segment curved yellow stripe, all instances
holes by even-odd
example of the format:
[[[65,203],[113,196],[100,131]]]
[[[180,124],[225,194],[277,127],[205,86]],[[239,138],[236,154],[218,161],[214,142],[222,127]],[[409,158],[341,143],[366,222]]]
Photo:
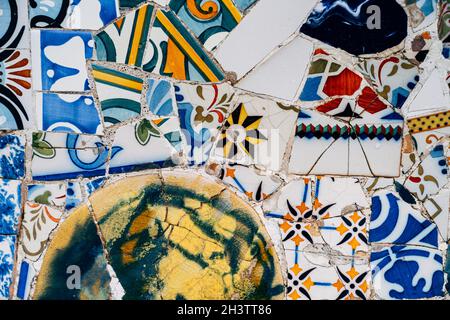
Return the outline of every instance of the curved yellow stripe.
[[[237,23],[241,22],[242,16],[240,12],[231,0],[222,0],[222,2],[229,11]]]
[[[135,90],[141,91],[142,89],[142,83],[135,81],[123,78],[120,77],[112,74],[102,72],[97,70],[93,70],[93,75],[95,80],[98,80],[108,82],[112,84],[116,84]]]
[[[219,80],[197,53],[176,28],[171,22],[163,13],[162,11],[158,11],[156,16],[159,21],[165,28],[176,40],[181,46],[189,56],[190,58],[206,76],[209,81],[218,82]]]

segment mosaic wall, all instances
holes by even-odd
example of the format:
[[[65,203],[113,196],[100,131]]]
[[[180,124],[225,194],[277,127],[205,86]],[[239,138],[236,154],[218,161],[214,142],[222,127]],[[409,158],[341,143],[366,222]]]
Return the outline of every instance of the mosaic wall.
[[[449,213],[450,191],[448,187],[450,96],[450,0],[422,0],[0,0],[0,297],[4,299],[343,299],[449,299],[450,284]]]

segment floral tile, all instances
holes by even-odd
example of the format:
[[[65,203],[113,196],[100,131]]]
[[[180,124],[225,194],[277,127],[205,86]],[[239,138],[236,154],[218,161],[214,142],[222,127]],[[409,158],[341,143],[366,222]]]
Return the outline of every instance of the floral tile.
[[[149,32],[150,22],[153,12],[153,5],[145,5],[136,10],[131,11],[117,20],[110,24],[102,31],[95,35],[96,59],[102,61],[107,61],[127,64],[142,67],[142,60],[144,53],[146,40]]]
[[[30,23],[32,27],[41,28],[52,28],[79,29],[89,29],[96,30],[101,28],[119,16],[119,10],[117,0],[108,1],[100,0],[85,0],[71,1],[69,5],[68,1],[58,0],[50,2],[43,0],[30,1]]]
[[[312,181],[308,178],[303,178],[305,179],[293,180],[284,186],[271,197],[264,202],[264,210],[267,217],[284,219],[286,220],[295,222],[310,219],[317,219],[318,217],[314,216],[312,197]]]
[[[369,233],[369,241],[372,243],[377,243],[403,245],[413,245],[430,247],[434,248],[438,248],[438,229],[436,225],[421,215],[421,213],[406,202],[402,201],[400,197],[393,193],[389,192],[376,193],[372,200],[372,212]]]
[[[195,85],[184,83],[174,84],[180,124],[186,145],[185,153],[187,156],[189,163],[193,165],[205,163],[209,158],[210,152],[213,145],[213,137],[217,136],[219,129],[225,121],[228,114],[234,106],[234,98],[235,94],[233,88],[227,84]]]
[[[158,116],[168,116],[173,115],[176,109],[175,90],[173,85],[170,81],[162,79],[151,78],[147,80],[149,89],[148,88],[146,99],[149,110],[154,114]]]
[[[170,143],[161,133],[153,122],[148,119],[144,119],[139,122],[123,126],[116,131],[114,141],[112,145],[112,153],[109,171],[111,173],[121,173],[146,169],[173,166],[177,160],[177,153]]]
[[[369,296],[369,283],[370,279],[368,266],[363,264],[359,265],[348,262],[344,262],[339,265],[333,266],[327,257],[322,255],[289,250],[287,251],[288,269],[288,282],[287,295],[289,300],[366,300]]]
[[[21,198],[21,182],[16,180],[8,180],[4,179],[0,181],[0,234],[6,235],[9,234],[16,234],[18,230],[17,225],[18,227],[19,218],[22,209]]]
[[[50,206],[59,207],[64,206],[66,202],[66,185],[62,183],[53,183],[49,184],[27,184],[27,200],[38,204],[42,204]]]
[[[35,132],[33,135],[33,154],[31,168],[32,175],[34,180],[51,181],[83,177],[104,176],[109,150],[98,136],[85,136],[76,134]],[[111,159],[117,154],[117,149],[113,149]]]
[[[32,95],[31,88],[31,74],[30,55],[29,51],[23,50],[3,50],[0,55],[0,129],[18,130],[32,128],[34,124]]]
[[[215,47],[227,36],[229,32],[235,28],[242,18],[242,14],[236,5],[231,0],[219,0],[216,2],[207,2],[202,4],[187,0],[171,0],[169,4],[170,9],[180,18],[199,40],[203,44],[207,50],[211,50]]]
[[[306,251],[318,245],[327,248],[331,251],[340,253],[343,256],[351,257],[365,255],[368,251],[367,219],[363,213],[354,211],[352,215],[324,219],[319,222],[300,222],[280,221],[280,228],[282,236],[283,245],[285,250]]]
[[[30,35],[28,20],[28,15],[27,0],[15,0],[13,1],[3,1],[0,5],[0,12],[2,13],[0,16],[0,48],[25,49],[29,49],[30,47],[29,43]]]
[[[168,76],[180,80],[188,80],[210,82],[217,82],[224,79],[224,75],[202,47],[197,42],[172,11],[157,10],[155,20],[149,35],[149,40],[144,57],[144,61],[143,70],[161,75]]]
[[[22,179],[25,175],[25,141],[24,137],[17,135],[10,134],[12,135],[6,135],[0,136],[0,177],[10,179]]]
[[[22,221],[22,234],[20,244],[20,250],[22,250],[28,259],[32,261],[37,261],[37,260],[43,252],[48,243],[50,234],[57,226],[63,213],[61,211],[44,204],[26,202],[24,209],[24,217]]]
[[[392,105],[397,108],[402,108],[412,91],[416,86],[420,79],[419,75],[421,71],[418,67],[413,64],[402,55],[397,55],[382,59],[364,59],[358,64],[357,69],[366,77],[367,81],[371,84],[378,94],[386,100]]]
[[[0,295],[0,299],[3,300],[10,298],[10,287],[12,283],[13,279],[14,258],[15,250],[15,246],[16,236],[10,235],[0,235]]]
[[[35,94],[37,119],[37,129],[43,131],[68,132],[90,134],[103,134],[103,128],[98,111],[95,105],[92,95],[40,93],[40,92]]]
[[[219,173],[219,178],[226,184],[232,186],[246,196],[251,200],[260,202],[266,199],[272,194],[281,186],[282,180],[276,176],[270,176],[260,172],[256,169],[238,164],[227,164],[220,168]]]
[[[441,251],[435,249],[409,246],[395,246],[387,248],[373,251],[371,255],[371,263],[370,263],[373,281],[373,287],[376,294],[382,299],[417,299],[438,297],[443,294],[444,279],[443,266],[443,259]]]
[[[299,111],[297,107],[283,104],[268,99],[258,98],[247,95],[240,95],[237,101],[237,106],[228,117],[224,123],[218,139],[214,154],[216,157],[226,161],[233,161],[242,164],[250,164],[259,165],[270,170],[280,170],[280,169],[287,145],[294,131],[296,118]]]
[[[143,86],[143,80],[137,77],[112,69],[101,66],[97,64],[92,64],[93,69],[92,74],[95,84],[97,94],[99,99],[105,125],[110,126],[137,116],[141,115],[141,107],[140,103]]]
[[[443,144],[438,144],[423,161],[418,164],[416,169],[408,176],[404,182],[404,187],[418,199],[423,201],[439,192],[448,182],[448,166]]]
[[[36,90],[63,91],[87,91],[89,88],[87,77],[86,60],[92,58],[94,43],[91,33],[82,31],[42,30],[32,30],[32,51],[33,67],[32,71],[33,87]]]
[[[315,7],[309,16],[305,24],[302,25],[300,31],[311,37],[319,40],[334,47],[342,49],[353,55],[374,54],[382,52],[397,46],[404,40],[407,35],[408,27],[408,17],[403,7],[398,3],[394,1],[370,0],[369,1],[361,0],[355,1],[349,4],[340,0],[321,0]],[[373,13],[373,6],[377,7],[379,12],[383,12],[383,23],[374,21],[371,17]],[[331,33],[330,30],[341,30],[338,34]]]

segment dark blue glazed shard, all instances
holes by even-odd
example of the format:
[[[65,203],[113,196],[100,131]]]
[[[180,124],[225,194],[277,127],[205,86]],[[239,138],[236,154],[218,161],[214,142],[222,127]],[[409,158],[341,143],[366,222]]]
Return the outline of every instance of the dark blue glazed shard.
[[[354,55],[373,54],[381,52],[400,44],[406,38],[408,24],[407,19],[407,15],[403,7],[394,0],[321,0],[313,10],[306,22],[301,28],[301,32],[334,47],[342,49]]]

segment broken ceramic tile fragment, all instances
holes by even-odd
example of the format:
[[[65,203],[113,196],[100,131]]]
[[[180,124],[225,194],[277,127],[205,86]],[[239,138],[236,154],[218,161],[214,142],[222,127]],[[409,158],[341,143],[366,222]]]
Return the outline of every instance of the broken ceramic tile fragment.
[[[387,192],[382,192],[375,195],[372,199],[372,212],[369,233],[369,241],[372,243],[377,243],[403,245],[409,245],[424,246],[434,248],[438,248],[438,229],[436,225],[421,215],[420,211],[415,209],[410,205],[404,202],[397,196],[393,193]]]
[[[5,130],[20,130],[34,127],[34,120],[32,95],[31,86],[31,59],[29,51],[23,50],[3,50],[0,56],[0,129]]]
[[[13,281],[13,272],[14,264],[15,246],[16,236],[12,235],[0,235],[0,300],[7,300],[10,296],[10,287]]]
[[[407,14],[400,4],[395,1],[369,0],[359,0],[350,2],[339,0],[321,0],[315,7],[309,16],[305,24],[302,25],[300,31],[305,34],[337,48],[343,49],[353,55],[374,54],[382,52],[401,44],[407,35],[408,23]],[[337,32],[332,32],[332,30],[340,30]]]
[[[37,129],[43,131],[68,132],[90,134],[103,134],[103,127],[101,123],[100,117],[95,105],[93,97],[89,95],[67,94],[41,93],[35,93],[37,118]]]
[[[32,72],[33,86],[35,90],[62,91],[76,91],[80,92],[89,90],[86,67],[86,60],[92,58],[94,44],[92,34],[88,32],[82,31],[44,30],[36,30],[32,30],[31,42],[33,65]]]
[[[176,160],[176,151],[165,137],[161,133],[153,122],[145,118],[136,123],[125,125],[117,129],[112,147],[112,154],[110,164],[109,173],[120,173],[140,170],[152,168],[158,168],[174,166]]]
[[[82,177],[103,176],[105,173],[106,163],[109,156],[109,150],[104,144],[100,138],[96,136],[86,136],[75,134],[64,133],[36,132],[33,135],[33,141],[32,146],[33,150],[33,154],[31,166],[32,175],[35,180],[48,181],[52,181]],[[111,160],[117,152],[117,148],[113,148]]]
[[[382,299],[419,299],[437,297],[443,294],[444,277],[443,272],[443,260],[441,251],[429,248],[409,246],[394,246],[387,248],[373,251],[371,255],[371,267],[373,282],[373,287],[377,295]]]
[[[118,17],[119,15],[118,5],[116,0],[109,1],[97,0],[83,0],[73,1],[69,4],[65,1],[60,0],[51,2],[43,0],[30,1],[30,26],[40,28],[59,28],[72,29],[86,29],[97,30],[101,28]]]
[[[141,107],[140,102],[143,85],[143,80],[137,77],[93,63],[92,66],[92,74],[94,81],[102,112],[104,122],[106,126],[110,126],[141,115]]]
[[[4,135],[0,137],[0,177],[8,179],[22,179],[25,174],[25,141],[24,137],[16,135]]]
[[[51,184],[29,184],[27,187],[27,201],[34,202],[34,203],[43,204],[56,207],[60,207],[65,205],[66,199],[66,185],[61,183],[53,183]]]
[[[5,235],[9,235],[16,234],[18,230],[17,228],[19,221],[19,217],[21,213],[22,208],[21,197],[21,182],[16,180],[12,180],[2,179],[0,182],[0,234]]]

